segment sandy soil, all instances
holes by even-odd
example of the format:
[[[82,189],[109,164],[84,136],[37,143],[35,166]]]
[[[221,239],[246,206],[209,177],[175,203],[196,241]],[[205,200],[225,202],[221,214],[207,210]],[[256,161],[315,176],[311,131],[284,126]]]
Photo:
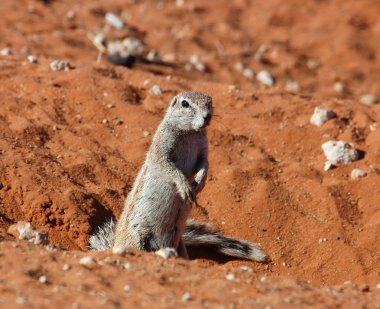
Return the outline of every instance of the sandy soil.
[[[0,56],[0,306],[5,308],[86,307],[120,308],[128,305],[170,308],[177,306],[223,308],[288,308],[311,306],[317,307],[374,308],[380,304],[380,127],[380,104],[368,106],[360,103],[360,96],[369,93],[379,95],[380,3],[375,0],[350,1],[250,0],[187,1],[181,6],[174,1],[21,1],[1,0],[0,49],[9,47],[14,53]],[[194,209],[193,216],[232,236],[260,243],[273,260],[265,265],[244,261],[229,261],[202,251],[192,252],[192,261],[177,259],[164,260],[152,254],[133,251],[123,257],[105,253],[86,253],[88,237],[96,227],[112,216],[118,217],[155,130],[172,95],[187,88],[209,93],[214,98],[215,116],[209,131],[211,167],[207,185],[199,197],[199,207]],[[98,52],[87,36],[104,26],[104,14],[111,11],[123,16],[128,27],[122,30],[109,29],[109,38],[137,37],[143,40],[147,51],[154,49],[167,58],[166,64],[155,64],[139,61],[131,68],[111,65],[104,56],[97,64]],[[342,139],[355,144],[365,155],[359,161],[325,172],[321,143],[333,139]],[[65,249],[55,250],[19,241],[6,233],[9,225],[22,220],[28,221],[40,230],[48,232],[51,243]],[[270,88],[246,77],[236,68],[239,63],[255,72],[265,69],[273,74],[276,84]],[[310,125],[309,120],[316,106],[331,107],[339,116],[320,127]],[[68,60],[73,68],[68,71],[51,71],[50,62],[55,59]],[[197,54],[207,68],[202,73],[187,64],[192,54]],[[352,168],[362,168],[368,175],[360,180],[351,180],[350,175]],[[78,262],[83,256],[92,256],[97,262],[83,267]],[[287,81],[298,81],[301,90],[290,92],[287,88]],[[260,59],[254,56],[263,43],[268,49]],[[154,96],[149,89],[158,84],[164,92]],[[344,82],[345,92],[335,92],[335,82]],[[27,62],[27,55],[37,55],[38,63]],[[182,298],[187,291],[192,295],[186,304]],[[227,280],[227,274],[234,274],[234,280]],[[63,271],[63,264],[71,265],[70,269]]]

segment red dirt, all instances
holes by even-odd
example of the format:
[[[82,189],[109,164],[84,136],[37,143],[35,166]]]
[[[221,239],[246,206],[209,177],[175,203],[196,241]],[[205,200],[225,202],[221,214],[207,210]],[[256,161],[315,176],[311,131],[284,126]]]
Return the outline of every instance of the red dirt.
[[[62,307],[85,308],[94,304],[111,308],[129,304],[139,306],[174,307],[181,304],[183,293],[190,292],[193,299],[186,304],[191,307],[246,306],[298,307],[309,306],[374,307],[380,303],[380,289],[374,288],[380,281],[380,132],[380,104],[367,106],[358,103],[361,94],[372,93],[379,95],[380,5],[376,0],[349,1],[250,0],[188,1],[181,8],[172,1],[88,1],[21,1],[2,0],[0,6],[3,17],[0,21],[0,48],[9,47],[14,51],[11,56],[0,56],[0,174],[0,306],[10,308],[16,306],[17,297],[23,297],[26,306],[37,308],[58,304]],[[202,252],[193,252],[194,260],[164,260],[151,254],[135,252],[122,258],[106,253],[84,253],[90,233],[112,215],[118,217],[154,132],[172,96],[185,89],[203,91],[214,97],[215,115],[209,131],[211,168],[207,183],[193,216],[218,228],[228,235],[261,243],[273,261],[266,265],[243,261],[225,261]],[[167,66],[138,63],[131,69],[113,66],[104,58],[97,64],[97,50],[87,38],[87,32],[94,32],[104,21],[104,13],[109,11],[122,13],[131,29],[112,33],[116,38],[133,32],[145,41],[147,48],[175,55],[174,65]],[[354,163],[325,172],[321,144],[330,139],[343,139],[354,144],[364,152],[364,158]],[[17,241],[5,233],[11,224],[22,220],[31,222],[34,227],[48,232],[51,242],[70,251],[48,251],[41,247]],[[266,87],[248,79],[234,68],[238,61],[256,71],[266,69],[276,77],[275,87]],[[331,107],[339,116],[319,128],[308,123],[315,106]],[[207,72],[185,71],[185,64],[193,53],[197,53],[207,66]],[[48,65],[55,58],[69,61],[74,70],[53,72]],[[79,258],[89,254],[106,265],[79,266]],[[288,79],[298,80],[302,90],[295,95],[284,90]],[[252,55],[264,42],[269,49],[263,62],[256,61]],[[354,167],[364,169],[369,176],[355,181],[349,175]],[[342,94],[334,93],[333,85],[335,81],[343,81],[348,89]],[[149,89],[157,83],[164,91],[162,95],[151,95]],[[28,54],[37,54],[39,61],[36,65],[25,60]],[[233,283],[224,278],[230,271],[238,278]],[[252,274],[238,269],[242,264],[253,268]],[[128,261],[137,267],[127,270],[121,266]],[[49,281],[44,285],[36,279],[45,274]],[[312,59],[321,64],[312,70],[308,66]],[[66,262],[73,266],[69,272],[61,271]],[[66,17],[70,9],[76,13],[74,19]],[[114,265],[112,259],[122,259],[121,265]],[[127,293],[122,290],[126,283],[132,288]]]

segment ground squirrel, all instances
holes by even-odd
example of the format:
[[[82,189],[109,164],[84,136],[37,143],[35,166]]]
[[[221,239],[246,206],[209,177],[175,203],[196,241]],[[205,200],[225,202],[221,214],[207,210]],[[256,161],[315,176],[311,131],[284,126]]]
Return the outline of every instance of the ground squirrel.
[[[208,169],[208,144],[206,130],[212,117],[212,98],[199,92],[186,91],[176,95],[172,100],[166,113],[155,134],[144,163],[136,178],[132,188],[126,200],[123,212],[118,222],[109,221],[94,234],[90,238],[90,248],[96,250],[105,250],[114,247],[131,247],[146,251],[154,251],[168,247],[176,249],[180,257],[188,258],[186,246],[202,246],[209,247],[224,255],[249,259],[256,261],[263,262],[267,260],[267,255],[258,245],[244,241],[225,237],[220,233],[209,230],[207,226],[187,219],[189,213],[197,195],[203,188],[205,183]]]

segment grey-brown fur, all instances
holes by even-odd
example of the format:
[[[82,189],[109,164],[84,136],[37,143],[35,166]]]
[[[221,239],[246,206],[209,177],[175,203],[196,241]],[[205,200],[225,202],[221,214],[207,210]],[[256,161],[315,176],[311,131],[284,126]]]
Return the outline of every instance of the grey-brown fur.
[[[217,251],[228,255],[252,259],[258,261],[266,261],[266,255],[258,246],[241,241],[231,239],[210,231],[203,225],[197,225],[193,220],[186,224],[186,220],[197,195],[204,187],[208,169],[208,144],[206,132],[206,128],[212,118],[212,98],[201,93],[188,91],[179,94],[173,98],[165,115],[156,132],[144,163],[136,178],[131,191],[128,196],[121,216],[114,231],[111,224],[99,230],[95,235],[90,238],[90,246],[96,250],[108,249],[109,245],[109,239],[114,237],[113,247],[131,247],[146,251],[154,251],[167,247],[175,248],[181,257],[188,258],[186,245],[218,245],[226,249]],[[108,240],[104,239],[104,235],[108,235]]]

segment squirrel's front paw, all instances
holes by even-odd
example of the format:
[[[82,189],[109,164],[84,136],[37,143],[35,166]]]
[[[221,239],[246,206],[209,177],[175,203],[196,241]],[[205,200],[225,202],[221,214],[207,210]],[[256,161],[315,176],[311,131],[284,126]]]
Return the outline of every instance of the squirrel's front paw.
[[[196,203],[196,197],[191,188],[187,183],[186,185],[180,186],[182,187],[178,190],[179,192],[179,194],[184,201],[188,204]]]

